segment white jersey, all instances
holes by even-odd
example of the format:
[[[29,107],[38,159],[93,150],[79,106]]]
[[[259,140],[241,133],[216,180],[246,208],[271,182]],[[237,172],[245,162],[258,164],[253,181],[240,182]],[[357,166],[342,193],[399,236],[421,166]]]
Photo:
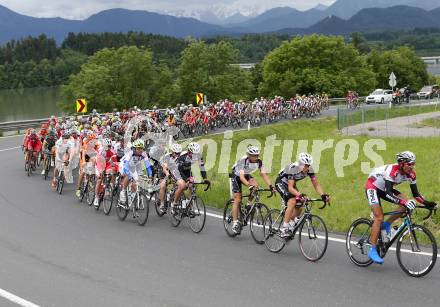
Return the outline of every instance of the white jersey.
[[[396,162],[396,164],[392,164],[386,165],[376,168],[370,173],[369,177],[369,181],[377,188],[384,191],[386,190],[385,185],[386,180],[393,182],[393,185],[397,185],[404,182],[408,182],[411,184],[416,184],[416,174],[413,170],[410,174],[401,174],[399,166]]]

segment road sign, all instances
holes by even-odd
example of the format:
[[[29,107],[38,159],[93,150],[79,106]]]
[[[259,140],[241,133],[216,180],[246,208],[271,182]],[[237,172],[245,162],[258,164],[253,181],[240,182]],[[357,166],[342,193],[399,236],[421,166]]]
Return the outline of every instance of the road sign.
[[[87,103],[85,99],[77,99],[76,102],[76,107],[77,113],[86,113],[87,111]]]
[[[196,96],[196,102],[198,105],[203,104],[204,98],[204,94],[202,93],[197,93]]]
[[[389,77],[389,84],[393,89],[397,84],[397,80],[395,75],[394,72],[392,72]]]

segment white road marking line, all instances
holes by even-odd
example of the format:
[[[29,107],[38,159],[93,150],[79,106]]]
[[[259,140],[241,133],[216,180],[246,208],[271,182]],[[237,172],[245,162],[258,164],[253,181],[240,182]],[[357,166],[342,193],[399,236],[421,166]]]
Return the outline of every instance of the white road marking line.
[[[328,236],[328,240],[331,241],[345,244],[347,240],[338,238]],[[223,219],[223,216],[218,214],[212,213],[207,211],[206,214],[208,216],[215,217],[213,218]],[[406,253],[410,253],[413,251],[406,249],[401,249],[401,251]],[[418,254],[424,255],[431,256],[431,255],[425,252],[421,252]],[[393,247],[392,247],[389,249],[394,251],[397,249]],[[437,255],[437,258],[440,258],[440,255]]]
[[[0,296],[12,302],[24,307],[40,307],[40,306],[33,303],[17,296],[7,291],[0,288]]]
[[[17,146],[17,147],[8,148],[4,149],[0,149],[0,152],[3,152],[12,150],[21,148],[21,146]]]

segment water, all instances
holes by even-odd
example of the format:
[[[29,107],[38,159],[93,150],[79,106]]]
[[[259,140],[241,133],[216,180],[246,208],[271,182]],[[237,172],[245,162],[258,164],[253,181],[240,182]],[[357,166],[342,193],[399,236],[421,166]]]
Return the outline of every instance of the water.
[[[51,115],[61,115],[62,111],[57,106],[57,102],[61,100],[59,87],[50,87],[48,88],[38,88],[15,90],[0,90],[0,122],[36,119],[48,117]]]

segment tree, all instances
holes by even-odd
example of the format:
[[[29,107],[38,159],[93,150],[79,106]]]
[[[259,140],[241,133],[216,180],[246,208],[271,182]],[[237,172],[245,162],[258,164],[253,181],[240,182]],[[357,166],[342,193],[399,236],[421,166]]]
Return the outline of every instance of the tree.
[[[350,44],[346,44],[342,37],[331,37],[319,35],[300,37],[284,43],[278,48],[269,53],[263,61],[263,80],[259,87],[260,94],[267,96],[281,95],[285,97],[291,97],[297,94],[303,94],[325,92],[333,96],[341,97],[345,95],[348,90],[355,90],[362,94],[366,94],[373,88],[375,81],[374,73],[364,57]]]
[[[98,52],[93,56],[89,58],[88,62],[82,66],[78,74],[71,76],[68,84],[62,87],[62,94],[65,100],[60,107],[66,110],[72,110],[74,100],[80,97],[85,98],[89,101],[91,109],[95,108],[104,111],[110,110],[114,108],[123,109],[136,105],[142,107],[147,107],[154,103],[154,96],[164,88],[170,88],[171,84],[167,80],[166,71],[153,65],[153,56],[150,51],[132,46],[133,47],[124,47],[117,49],[104,49]]]
[[[351,42],[355,48],[359,51],[360,54],[365,54],[369,53],[371,49],[370,48],[367,41],[363,35],[362,33],[356,32],[351,34]]]
[[[216,101],[226,98],[239,97],[247,99],[252,90],[251,76],[238,67],[231,66],[238,54],[237,50],[232,48],[231,44],[223,41],[210,45],[200,41],[193,41],[184,51],[181,58],[181,63],[178,69],[178,74],[177,85],[180,89],[182,102],[194,102],[197,91],[205,93],[210,101]]]
[[[427,84],[429,80],[429,76],[426,68],[426,64],[416,54],[410,47],[400,47],[394,50],[380,51],[376,49],[373,50],[368,57],[368,61],[372,66],[378,83],[378,87],[385,88],[389,88],[388,82],[390,73],[393,71],[397,78],[397,87],[401,88],[409,85],[413,89],[420,89],[422,86]]]

